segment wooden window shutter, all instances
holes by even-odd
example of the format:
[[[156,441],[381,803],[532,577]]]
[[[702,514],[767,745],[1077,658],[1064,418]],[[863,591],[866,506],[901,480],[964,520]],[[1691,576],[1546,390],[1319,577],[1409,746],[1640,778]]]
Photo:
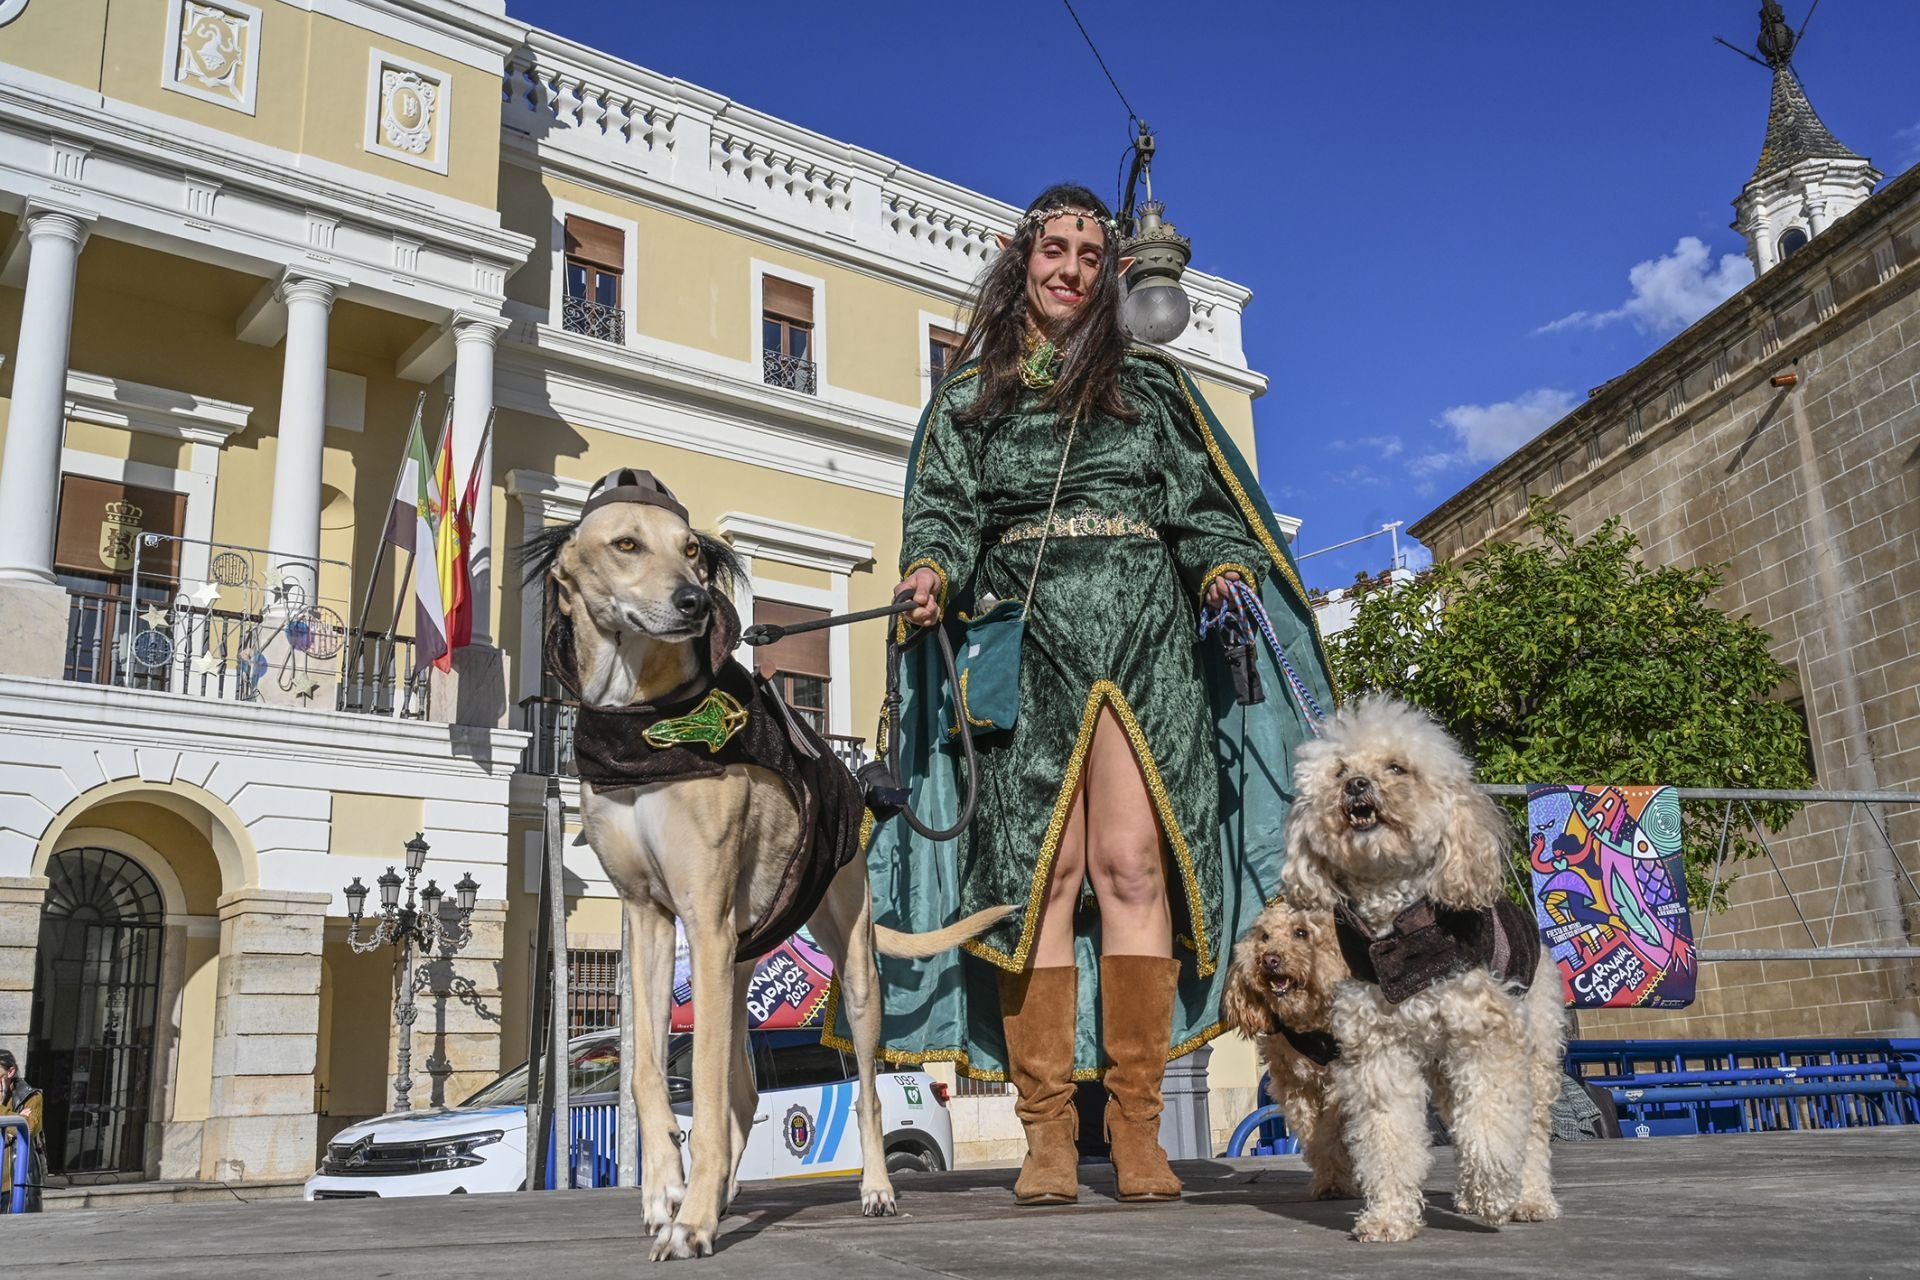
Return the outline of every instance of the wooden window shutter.
[[[777,671],[826,679],[830,678],[828,633],[825,629],[785,637],[775,643],[754,649],[754,667],[761,675],[770,676]],[[754,607],[754,622],[786,626],[826,618],[826,611],[755,598]]]
[[[944,346],[952,350],[957,350],[962,342],[962,334],[937,326],[932,326],[929,330],[930,341]]]
[[[135,540],[140,533],[184,534],[185,495],[74,475],[62,475],[54,566],[63,571],[97,576],[129,574],[133,565]],[[140,549],[140,573],[143,581],[178,581],[181,543],[164,542]]]
[[[766,314],[795,324],[810,325],[814,323],[813,289],[766,274],[762,281],[763,310]]]
[[[624,233],[618,229],[569,214],[565,223],[565,249],[567,256],[589,263],[606,271],[619,273],[624,271]]]

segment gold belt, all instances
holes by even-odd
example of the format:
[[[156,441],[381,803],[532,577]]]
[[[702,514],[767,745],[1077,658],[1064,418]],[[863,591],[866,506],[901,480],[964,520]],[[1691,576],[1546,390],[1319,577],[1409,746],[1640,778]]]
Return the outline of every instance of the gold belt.
[[[1049,521],[1037,521],[1008,528],[1001,535],[999,541],[1001,545],[1042,538],[1105,537],[1132,536],[1158,540],[1161,534],[1154,526],[1127,516],[1108,515],[1085,509],[1070,515],[1053,514]]]

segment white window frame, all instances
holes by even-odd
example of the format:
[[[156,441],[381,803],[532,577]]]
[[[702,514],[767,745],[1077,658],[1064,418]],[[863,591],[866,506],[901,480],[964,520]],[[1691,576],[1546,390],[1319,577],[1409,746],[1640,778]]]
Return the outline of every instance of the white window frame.
[[[244,88],[241,100],[190,84],[180,82],[177,77],[183,14],[186,0],[168,0],[168,14],[161,75],[162,89],[193,97],[253,117],[256,113],[259,54],[262,34],[261,11],[256,7],[238,0],[202,0],[211,7],[227,10],[246,18],[248,25],[248,42],[244,72]]]
[[[633,347],[637,336],[635,299],[638,291],[637,248],[640,226],[635,220],[619,216],[591,206],[556,198],[551,201],[552,208],[549,325],[563,329],[565,289],[565,219],[570,215],[618,229],[623,234],[623,277],[622,310],[624,314],[623,346]]]
[[[854,569],[873,563],[873,544],[869,541],[742,512],[725,512],[714,527],[732,545],[751,583],[737,603],[744,627],[752,625],[752,603],[756,597],[784,604],[824,610],[831,616],[849,612],[849,576]],[[829,631],[828,733],[853,737],[851,674],[853,669],[850,628],[837,626]],[[830,585],[824,589],[783,582],[759,572],[762,567],[782,564],[827,573]],[[752,665],[752,653],[743,646],[737,653],[743,663]]]
[[[367,152],[443,175],[448,173],[448,139],[453,123],[453,85],[451,72],[374,47],[369,54],[368,89],[364,147]],[[420,156],[387,144],[381,138],[381,73],[383,66],[411,72],[433,82],[438,91],[438,128],[434,131],[431,148]]]
[[[814,308],[812,336],[813,362],[816,368],[815,398],[823,395],[828,385],[827,285],[825,280],[787,267],[752,259],[751,264],[750,329],[747,359],[756,376],[764,380],[762,325],[764,320],[764,280],[768,276],[812,289]],[[807,394],[778,387],[772,389],[794,395]]]
[[[964,335],[964,325],[959,324],[956,317],[922,310],[918,314],[918,337],[915,360],[920,386],[919,404],[924,408],[932,399],[933,385],[929,353],[931,342],[931,330],[937,328]]]

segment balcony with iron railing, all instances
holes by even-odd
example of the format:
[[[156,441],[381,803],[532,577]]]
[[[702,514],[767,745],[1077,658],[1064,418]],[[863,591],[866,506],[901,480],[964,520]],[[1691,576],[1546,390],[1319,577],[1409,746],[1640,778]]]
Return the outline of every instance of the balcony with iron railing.
[[[582,297],[568,296],[562,301],[562,327],[567,331],[619,345],[624,345],[626,329],[624,309]]]
[[[274,703],[411,719],[427,716],[427,681],[414,668],[413,639],[347,625],[337,602],[318,598],[312,587],[325,567],[348,568],[341,561],[288,561],[259,549],[144,532],[136,540],[127,574],[88,585],[68,584],[69,607],[63,669],[66,681],[234,702]]]
[[[763,380],[768,385],[781,387],[810,395],[817,395],[817,365],[804,357],[786,355],[771,349],[763,349]]]
[[[517,726],[530,736],[519,767],[522,773],[540,776],[572,777],[577,773],[573,751],[574,729],[578,703],[570,699],[541,696],[525,698],[519,703],[520,719]],[[869,761],[863,738],[825,733],[825,737],[837,757],[855,773]]]

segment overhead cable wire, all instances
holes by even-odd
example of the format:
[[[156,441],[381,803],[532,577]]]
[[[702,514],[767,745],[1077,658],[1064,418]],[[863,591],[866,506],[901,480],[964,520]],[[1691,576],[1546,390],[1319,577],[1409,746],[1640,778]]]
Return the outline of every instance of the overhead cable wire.
[[[1096,60],[1128,114],[1131,122],[1137,122],[1139,118],[1129,103],[1086,28],[1078,16],[1070,0],[1062,0]]]

